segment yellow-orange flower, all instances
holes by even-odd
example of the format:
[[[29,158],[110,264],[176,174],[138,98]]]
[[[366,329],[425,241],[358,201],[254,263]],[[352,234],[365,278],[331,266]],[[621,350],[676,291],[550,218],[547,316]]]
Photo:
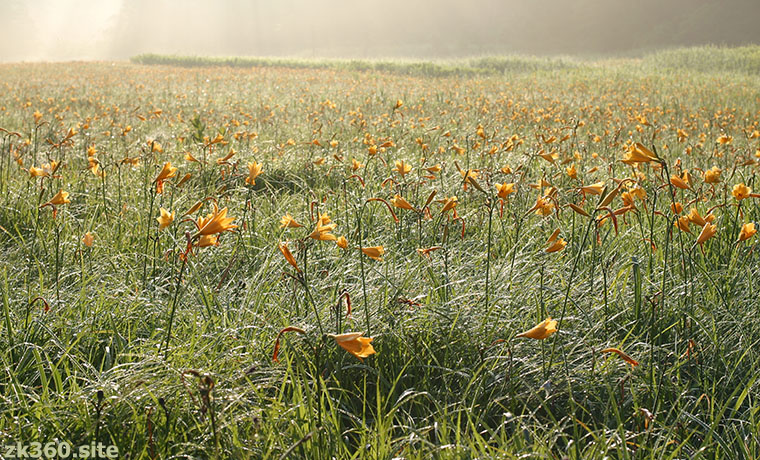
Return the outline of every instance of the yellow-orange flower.
[[[336,229],[336,224],[330,222],[330,217],[326,214],[320,214],[316,227],[313,231],[309,236],[314,239],[322,241],[334,241],[338,239],[334,234],[329,233]]]
[[[509,194],[514,193],[514,183],[505,183],[500,184],[496,184],[495,186],[497,190],[497,195],[499,198],[506,199]]]
[[[407,174],[412,170],[412,167],[403,160],[396,160],[395,162],[395,166],[392,170],[398,173],[403,177]]]
[[[255,185],[255,178],[261,174],[263,170],[263,165],[254,161],[249,163],[248,164],[249,174],[245,181],[247,183],[252,186]]]
[[[86,232],[82,239],[82,243],[86,246],[88,247],[92,247],[94,242],[94,237],[90,232]]]
[[[549,317],[539,324],[529,330],[516,335],[517,338],[521,338],[521,337],[534,339],[541,340],[545,339],[557,331],[557,321],[553,320]]]
[[[385,252],[383,246],[375,246],[373,247],[368,247],[362,248],[362,252],[369,257],[373,259],[378,261],[382,261],[382,257]]]
[[[410,210],[414,210],[414,207],[406,200],[401,196],[397,194],[390,200],[393,206],[398,208]]]
[[[363,167],[363,164],[354,158],[352,158],[352,163],[351,168],[354,172]]]
[[[702,244],[714,236],[717,232],[717,228],[715,224],[706,223],[703,228],[697,240],[697,244]]]
[[[750,222],[743,225],[740,232],[738,241],[741,242],[747,240],[756,234],[757,231],[754,223]]]
[[[444,200],[443,201],[443,207],[440,213],[444,213],[456,207],[458,200],[456,196],[453,196]]]
[[[154,182],[156,183],[156,193],[163,193],[163,182],[168,179],[177,176],[177,167],[172,167],[170,162],[166,162]]]
[[[587,186],[583,186],[580,190],[584,193],[587,193],[593,195],[600,195],[604,190],[605,186],[605,182],[598,182]]]
[[[345,236],[339,236],[336,241],[336,245],[342,249],[347,249],[348,245],[348,242]]]
[[[295,228],[302,227],[302,225],[296,222],[294,218],[288,213],[281,218],[280,223],[281,223],[280,228]]]
[[[642,144],[637,142],[631,145],[627,152],[626,156],[622,161],[627,164],[632,165],[636,163],[648,163],[653,161],[657,161],[656,155]]]
[[[734,186],[732,190],[732,194],[737,200],[741,200],[749,198],[752,190],[743,183],[739,183]]]
[[[52,205],[56,206],[70,203],[70,200],[68,199],[69,193],[62,190],[60,190],[57,194],[46,203],[41,206]]]
[[[199,240],[198,246],[201,247],[206,247],[211,246],[218,245],[218,236],[216,235],[202,235],[200,239]]]
[[[160,209],[160,216],[156,218],[159,224],[159,229],[162,230],[169,226],[173,222],[174,218],[174,212],[170,212],[162,207]]]
[[[335,335],[330,334],[329,337],[333,338],[340,347],[359,359],[366,358],[376,353],[371,343],[373,339],[368,337],[363,337],[361,332],[351,332],[347,333]]]
[[[288,247],[287,243],[280,243],[278,246],[281,252],[288,263],[292,266],[299,272],[301,271],[297,264],[296,260],[290,251]]]
[[[237,228],[237,225],[231,225],[235,218],[230,217],[226,217],[228,211],[226,207],[219,211],[217,206],[214,202],[214,211],[205,217],[199,217],[197,222],[198,234],[204,236],[217,234]]]
[[[562,238],[557,238],[560,233],[560,229],[555,230],[545,244],[549,244],[549,247],[544,251],[547,253],[551,253],[560,251],[564,249],[567,245],[566,241]]]
[[[722,170],[716,166],[714,166],[710,169],[704,172],[704,183],[714,184],[719,182]]]

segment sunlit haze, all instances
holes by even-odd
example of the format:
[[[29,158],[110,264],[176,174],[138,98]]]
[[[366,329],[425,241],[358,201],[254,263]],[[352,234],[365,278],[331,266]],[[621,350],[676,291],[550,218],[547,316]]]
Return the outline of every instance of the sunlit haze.
[[[618,0],[476,0],[467,2],[452,0],[365,0],[181,0],[1,0],[3,14],[0,18],[0,61],[124,59],[139,53],[169,53],[173,54],[323,57],[450,57],[505,53],[562,54],[634,53],[664,47],[707,43],[726,44],[746,44],[760,42],[760,30],[754,22],[760,15],[760,3],[755,0],[731,0],[720,2],[701,0],[630,1]]]

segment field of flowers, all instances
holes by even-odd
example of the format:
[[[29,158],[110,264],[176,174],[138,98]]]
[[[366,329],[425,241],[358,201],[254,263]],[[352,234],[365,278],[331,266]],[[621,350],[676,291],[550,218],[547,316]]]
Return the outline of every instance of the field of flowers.
[[[115,445],[131,458],[396,458],[751,459],[760,457],[760,299],[760,267],[755,222],[760,221],[760,79],[755,73],[660,69],[634,60],[431,76],[344,66],[182,67],[120,63],[2,64],[0,73],[0,444],[61,439],[76,445],[95,441]]]

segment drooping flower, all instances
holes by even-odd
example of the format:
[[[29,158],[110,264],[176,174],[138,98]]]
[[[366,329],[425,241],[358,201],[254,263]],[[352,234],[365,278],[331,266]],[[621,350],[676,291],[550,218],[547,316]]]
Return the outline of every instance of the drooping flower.
[[[347,249],[348,245],[348,242],[345,236],[339,236],[336,241],[336,245],[342,249]]]
[[[546,244],[550,244],[545,250],[546,253],[551,253],[560,251],[564,249],[567,245],[566,241],[562,238],[557,238],[560,233],[560,229],[556,229],[547,241]]]
[[[162,207],[160,209],[160,216],[156,218],[159,224],[159,229],[162,230],[168,227],[173,222],[174,218],[174,212],[170,212]]]
[[[364,337],[362,332],[351,332],[337,335],[328,334],[328,336],[334,339],[339,346],[360,360],[376,353],[371,343],[374,338]]]
[[[516,335],[516,338],[521,338],[521,337],[534,339],[541,340],[545,339],[557,331],[557,321],[552,319],[549,317],[531,329]]]
[[[458,200],[456,196],[452,196],[452,197],[446,199],[442,201],[443,203],[443,207],[440,213],[444,213],[456,207]]]

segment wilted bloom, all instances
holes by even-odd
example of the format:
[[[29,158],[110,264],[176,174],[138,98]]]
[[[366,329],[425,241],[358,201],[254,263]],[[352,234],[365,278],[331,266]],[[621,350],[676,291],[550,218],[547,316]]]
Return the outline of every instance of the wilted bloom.
[[[382,261],[382,257],[384,253],[384,250],[383,246],[377,246],[373,247],[368,247],[362,248],[362,252],[369,257],[373,259],[378,261]]]
[[[296,260],[290,251],[288,247],[287,243],[280,243],[278,246],[283,255],[287,262],[295,268],[299,272],[301,271],[297,264]]]
[[[539,324],[531,329],[515,336],[520,339],[521,337],[534,339],[541,340],[545,339],[557,331],[557,321],[553,320],[549,317]]]
[[[82,243],[86,246],[91,248],[94,242],[94,237],[90,232],[86,232],[82,239]]]
[[[361,332],[350,332],[347,333],[336,335],[329,334],[328,336],[334,339],[338,345],[359,359],[366,358],[375,353],[375,351],[371,344],[373,339],[368,337],[363,337]]]
[[[397,194],[390,201],[393,206],[398,208],[410,210],[414,210],[414,207],[406,200],[401,196]]]
[[[603,353],[614,353],[621,357],[622,359],[630,364],[635,367],[639,364],[638,362],[622,351],[616,348],[606,348],[600,351]]]
[[[702,244],[714,236],[717,232],[717,228],[715,224],[706,223],[703,228],[697,240],[697,244]]]
[[[710,169],[704,172],[704,183],[714,184],[720,182],[721,169],[716,166],[714,166]]]
[[[411,171],[412,167],[408,164],[403,161],[405,160],[396,160],[395,162],[395,166],[392,170],[398,173],[403,177],[404,176]]]
[[[174,218],[174,212],[170,212],[162,207],[160,209],[160,216],[156,218],[159,224],[159,229],[162,230],[169,226],[173,222]]]
[[[737,200],[741,200],[749,198],[752,190],[743,183],[739,183],[734,186],[732,190],[732,194]]]
[[[747,240],[756,234],[757,231],[753,222],[751,222],[743,225],[740,232],[738,242],[741,242]]]
[[[288,213],[281,218],[280,223],[281,223],[280,228],[295,228],[302,227],[302,225],[296,222],[292,216]]]

